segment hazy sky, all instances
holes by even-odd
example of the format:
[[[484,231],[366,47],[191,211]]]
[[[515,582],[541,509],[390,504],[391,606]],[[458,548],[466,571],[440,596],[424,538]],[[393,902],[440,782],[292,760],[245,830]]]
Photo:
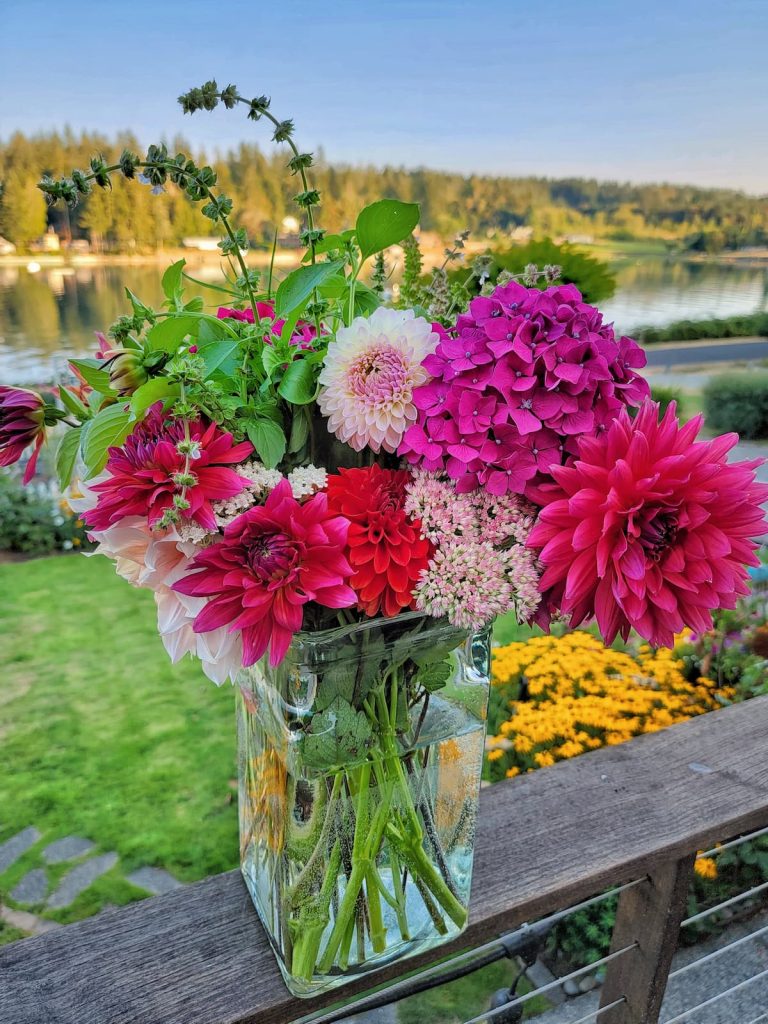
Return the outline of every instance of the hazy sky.
[[[245,121],[244,110],[184,117],[175,102],[178,93],[211,77],[237,84],[246,95],[270,94],[276,115],[295,119],[302,148],[323,146],[329,160],[399,164],[502,174],[583,175],[603,179],[684,181],[768,193],[768,0],[471,0],[393,0],[374,2],[343,0],[225,0],[95,0],[0,0],[0,136],[65,126],[103,130],[130,128],[146,143],[182,132],[193,144],[221,150],[245,138],[267,142],[266,126]]]

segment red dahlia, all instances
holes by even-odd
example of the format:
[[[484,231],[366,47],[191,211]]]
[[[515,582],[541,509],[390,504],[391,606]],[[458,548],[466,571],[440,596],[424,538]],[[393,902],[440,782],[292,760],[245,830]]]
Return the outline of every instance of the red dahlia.
[[[433,551],[431,543],[422,537],[420,521],[410,518],[404,510],[405,488],[411,477],[407,471],[394,471],[374,465],[366,468],[340,470],[338,475],[329,476],[327,486],[330,510],[350,520],[346,555],[354,571],[349,583],[358,595],[358,608],[371,618],[380,613],[391,618],[404,609],[414,607],[413,592],[422,570],[426,569]]]

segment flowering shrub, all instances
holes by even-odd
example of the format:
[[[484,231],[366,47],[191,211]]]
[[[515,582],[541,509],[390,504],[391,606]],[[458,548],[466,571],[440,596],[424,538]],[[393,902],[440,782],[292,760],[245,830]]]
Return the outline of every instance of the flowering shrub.
[[[9,552],[32,556],[50,554],[62,551],[89,550],[92,546],[87,536],[85,524],[73,510],[66,498],[62,498],[55,490],[43,483],[24,488],[14,477],[3,472],[0,476],[0,552]]]
[[[488,729],[496,732],[487,739],[487,757],[491,778],[511,777],[607,745],[618,744],[642,734],[653,732],[712,710],[734,697],[733,690],[702,676],[692,682],[685,678],[683,661],[668,649],[654,651],[644,644],[634,653],[606,648],[599,639],[589,633],[576,631],[561,637],[545,636],[495,649],[493,655],[494,704]]]

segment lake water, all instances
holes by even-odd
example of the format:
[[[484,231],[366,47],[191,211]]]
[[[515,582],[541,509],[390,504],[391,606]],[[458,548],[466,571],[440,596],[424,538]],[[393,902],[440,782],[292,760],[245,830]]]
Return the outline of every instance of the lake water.
[[[90,354],[94,346],[94,331],[106,329],[117,316],[128,311],[123,289],[127,286],[149,305],[161,303],[160,266],[124,266],[50,267],[31,274],[26,268],[3,266],[0,261],[0,383],[41,384],[58,379],[65,371],[67,357]],[[618,288],[613,298],[601,304],[607,319],[615,321],[617,328],[626,333],[641,325],[660,325],[679,319],[729,315],[768,309],[768,268],[744,268],[707,264],[666,263],[662,260],[647,258],[623,265],[617,270]],[[218,269],[211,264],[190,269],[195,276],[211,281],[218,280]],[[215,307],[217,293],[189,284],[189,294],[200,293]]]

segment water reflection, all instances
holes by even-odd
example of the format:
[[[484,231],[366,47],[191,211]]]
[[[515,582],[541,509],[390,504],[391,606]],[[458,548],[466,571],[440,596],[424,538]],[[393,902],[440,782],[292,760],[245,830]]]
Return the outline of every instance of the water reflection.
[[[100,266],[43,268],[33,275],[23,268],[0,265],[0,382],[44,383],[56,379],[64,370],[67,356],[88,354],[94,347],[93,332],[104,329],[119,315],[128,310],[124,292],[126,285],[149,305],[162,302],[160,282],[161,266]],[[644,259],[619,267],[617,295],[603,305],[607,318],[614,320],[621,330],[628,331],[642,324],[659,324],[686,317],[723,316],[768,308],[768,268],[740,268],[727,266],[669,263],[656,259]],[[189,268],[194,277],[215,283],[220,277],[219,267],[209,264]],[[197,285],[189,284],[188,294],[202,294],[209,305],[216,306],[216,293]]]

